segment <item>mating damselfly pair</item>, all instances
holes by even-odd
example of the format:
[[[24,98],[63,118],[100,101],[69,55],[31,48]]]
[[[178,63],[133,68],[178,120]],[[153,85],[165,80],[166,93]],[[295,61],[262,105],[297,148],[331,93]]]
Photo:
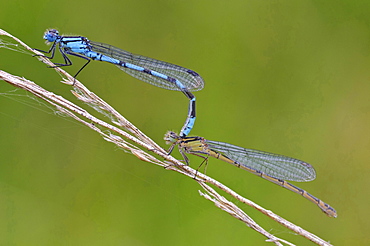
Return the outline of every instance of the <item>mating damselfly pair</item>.
[[[186,153],[208,158],[210,156],[219,159],[255,174],[267,180],[299,194],[319,206],[322,211],[332,218],[337,216],[335,209],[302,189],[295,186],[285,181],[310,181],[316,179],[316,173],[312,165],[294,158],[251,149],[247,149],[237,146],[221,142],[207,140],[201,137],[187,137],[194,125],[196,113],[195,112],[195,96],[189,91],[196,91],[201,90],[204,86],[204,81],[200,75],[194,71],[180,66],[139,55],[134,54],[107,44],[91,41],[85,37],[81,36],[66,36],[60,35],[56,29],[50,29],[45,32],[44,39],[51,43],[53,43],[49,51],[37,50],[45,53],[52,54],[47,58],[54,58],[55,50],[58,49],[64,59],[64,63],[54,63],[55,67],[68,66],[73,65],[68,55],[72,55],[84,59],[88,61],[78,70],[74,77],[75,77],[88,65],[91,60],[104,61],[115,65],[130,75],[138,79],[153,85],[170,90],[176,90],[180,91],[190,100],[189,105],[187,119],[178,136],[173,132],[168,132],[165,137],[166,142],[172,143],[169,153],[176,144],[188,165],[188,159]]]

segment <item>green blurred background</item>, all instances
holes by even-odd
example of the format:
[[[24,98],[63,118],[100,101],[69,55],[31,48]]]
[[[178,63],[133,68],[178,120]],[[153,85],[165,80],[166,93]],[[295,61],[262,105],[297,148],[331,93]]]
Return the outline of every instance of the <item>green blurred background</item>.
[[[21,39],[32,47],[47,49],[42,36],[46,28],[58,28],[61,33],[87,36],[91,40],[108,43],[129,51],[177,64],[198,71],[206,81],[206,88],[196,93],[198,118],[192,134],[245,147],[283,154],[305,160],[314,165],[318,175],[316,181],[296,184],[333,206],[338,211],[338,219],[328,218],[313,204],[299,196],[253,175],[217,160],[210,160],[207,173],[247,197],[336,245],[369,245],[370,218],[369,214],[370,106],[370,1],[364,1],[142,1],[133,0],[115,1],[23,1],[3,1],[1,8],[0,27]],[[177,174],[143,162],[104,141],[94,132],[65,118],[56,117],[49,108],[31,106],[32,100],[19,101],[22,97],[0,96],[0,245],[264,245],[265,238],[199,196],[197,184]],[[188,101],[181,93],[161,89],[136,80],[110,64],[92,62],[79,76],[80,80],[113,106],[138,127],[164,147],[163,135],[168,130],[179,130],[185,119]],[[71,99],[70,86],[61,84],[59,75],[31,56],[0,48],[0,69],[35,81],[47,89]],[[250,208],[234,200],[270,232],[300,245],[314,245]],[[73,75],[84,62],[73,58],[74,66],[66,69]],[[0,93],[8,93],[15,88],[0,82]],[[191,164],[196,168],[201,159],[191,156]]]

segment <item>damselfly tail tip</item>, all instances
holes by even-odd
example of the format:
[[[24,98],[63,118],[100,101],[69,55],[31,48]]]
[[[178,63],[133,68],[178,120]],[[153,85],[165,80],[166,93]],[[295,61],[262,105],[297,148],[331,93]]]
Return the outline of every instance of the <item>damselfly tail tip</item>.
[[[337,217],[337,213],[335,209],[329,205],[325,203],[324,204],[320,206],[320,204],[318,204],[320,208],[327,216],[335,218]]]

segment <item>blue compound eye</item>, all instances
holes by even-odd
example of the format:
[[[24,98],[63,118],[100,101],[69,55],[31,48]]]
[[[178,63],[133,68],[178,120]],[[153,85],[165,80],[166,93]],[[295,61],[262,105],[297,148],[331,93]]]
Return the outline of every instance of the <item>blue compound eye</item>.
[[[44,35],[44,39],[48,41],[49,42],[54,42],[57,38],[59,36],[59,32],[55,29],[49,29],[51,30],[47,30]]]

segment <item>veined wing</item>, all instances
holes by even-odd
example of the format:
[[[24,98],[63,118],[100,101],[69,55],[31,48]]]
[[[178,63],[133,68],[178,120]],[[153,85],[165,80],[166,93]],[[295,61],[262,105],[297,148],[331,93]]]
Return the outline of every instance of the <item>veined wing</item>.
[[[279,179],[302,182],[314,180],[316,177],[316,173],[312,165],[297,159],[285,156],[252,149],[248,149],[226,143],[214,141],[205,140],[209,148],[220,153],[221,153],[242,166],[251,168],[262,172],[268,175]]]
[[[192,70],[173,64],[151,58],[140,55],[133,54],[129,52],[107,44],[91,41],[92,51],[114,58],[123,62],[130,63],[162,74],[169,77],[174,78],[181,82],[188,90],[193,91],[197,91],[203,89],[204,85],[204,81],[199,74]],[[180,90],[180,88],[176,86],[176,84],[162,78],[151,75],[147,73],[137,71],[126,67],[118,66],[119,68],[132,76],[150,84],[163,88],[171,90]]]

